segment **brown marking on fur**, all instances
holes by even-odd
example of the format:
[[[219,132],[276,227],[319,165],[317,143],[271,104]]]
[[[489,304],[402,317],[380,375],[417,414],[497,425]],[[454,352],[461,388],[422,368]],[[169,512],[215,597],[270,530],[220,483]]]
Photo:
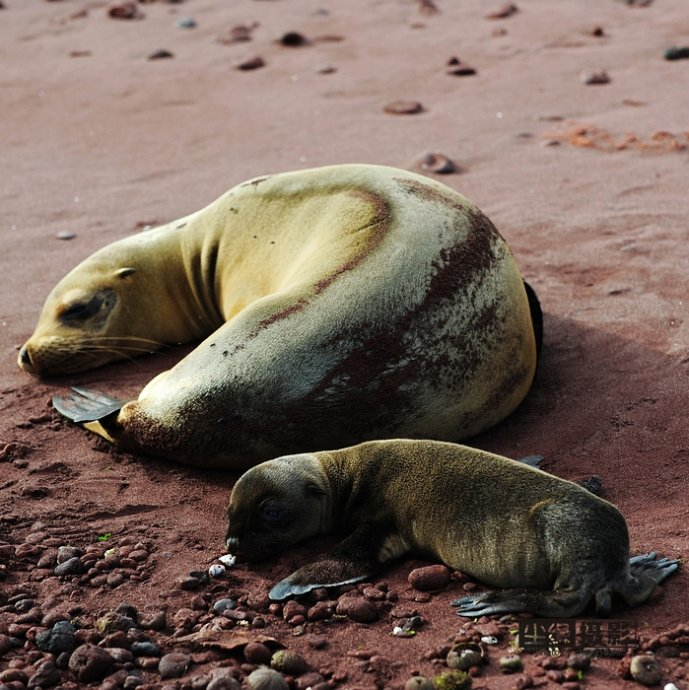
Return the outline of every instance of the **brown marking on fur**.
[[[303,297],[291,305],[259,322],[251,335],[251,338],[267,327],[284,318],[300,311],[309,305],[313,297],[321,293],[331,285],[342,275],[354,269],[379,246],[390,227],[390,209],[386,200],[375,194],[362,189],[357,189],[347,192],[352,196],[362,199],[375,209],[371,222],[358,230],[373,228],[366,243],[356,255],[335,269],[331,273],[314,284],[313,289],[313,295]]]
[[[315,284],[315,293],[319,294],[332,284],[339,276],[356,267],[380,245],[390,226],[391,213],[388,202],[382,197],[363,189],[354,189],[349,191],[350,195],[356,198],[360,198],[374,208],[374,217],[366,227],[375,228],[362,250],[354,257],[340,266],[327,277],[322,279]]]

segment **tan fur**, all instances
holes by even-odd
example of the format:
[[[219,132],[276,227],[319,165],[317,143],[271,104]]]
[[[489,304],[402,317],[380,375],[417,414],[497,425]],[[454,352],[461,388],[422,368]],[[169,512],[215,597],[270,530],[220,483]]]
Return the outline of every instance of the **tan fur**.
[[[198,213],[106,246],[69,273],[49,295],[34,333],[20,353],[20,366],[36,375],[73,373],[172,344],[206,339],[171,370],[154,378],[116,417],[90,427],[129,450],[198,465],[244,468],[275,454],[401,435],[459,440],[495,424],[512,412],[528,391],[536,368],[536,345],[528,302],[518,269],[505,242],[485,216],[461,195],[430,179],[392,168],[346,165],[277,175],[243,183]],[[83,305],[107,305],[87,320],[66,319],[71,309]]]

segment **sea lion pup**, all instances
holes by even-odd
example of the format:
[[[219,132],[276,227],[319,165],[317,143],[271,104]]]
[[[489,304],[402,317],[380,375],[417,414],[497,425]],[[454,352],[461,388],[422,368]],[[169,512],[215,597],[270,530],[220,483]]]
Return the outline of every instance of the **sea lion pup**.
[[[78,372],[170,344],[206,339],[172,369],[152,379],[135,401],[126,402],[80,389],[70,398],[55,398],[56,409],[130,451],[191,464],[239,469],[278,455],[322,447],[340,447],[368,439],[402,436],[457,440],[474,435],[504,419],[524,398],[535,374],[541,315],[534,295],[526,289],[507,244],[482,212],[454,191],[430,179],[386,166],[344,165],[281,174],[241,184],[201,211],[169,224],[110,244],[74,268],[49,295],[34,333],[18,354],[21,368],[41,376]]]
[[[544,617],[570,617],[579,615],[593,599],[599,616],[609,614],[614,593],[631,606],[645,602],[655,586],[677,569],[677,562],[650,554],[629,559],[629,542],[626,521],[614,506],[573,483],[515,461],[470,447],[440,442],[412,440],[371,441],[341,450],[286,456],[260,464],[243,474],[232,489],[228,510],[227,546],[233,553],[251,560],[266,557],[318,534],[339,531],[348,534],[324,559],[301,568],[273,587],[269,596],[278,601],[320,587],[352,583],[372,576],[393,560],[406,555],[437,559],[489,585],[513,589],[467,596],[454,603],[462,617],[525,611]]]

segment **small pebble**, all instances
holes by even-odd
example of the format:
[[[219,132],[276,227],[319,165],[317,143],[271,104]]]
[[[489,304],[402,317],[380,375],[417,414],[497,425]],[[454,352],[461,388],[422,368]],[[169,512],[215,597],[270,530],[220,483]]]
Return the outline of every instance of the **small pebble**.
[[[298,47],[303,46],[308,44],[308,40],[301,34],[295,31],[291,31],[284,34],[279,41],[283,46],[294,47]]]
[[[273,654],[267,646],[261,643],[254,642],[246,645],[244,649],[244,657],[247,663],[257,665],[270,665]]]
[[[417,114],[424,111],[423,105],[417,101],[397,100],[385,105],[383,111],[389,114]]]
[[[84,568],[80,558],[75,556],[64,562],[57,565],[54,569],[54,574],[60,577],[78,575],[84,571]]]
[[[514,673],[522,670],[523,664],[520,656],[516,654],[509,654],[501,657],[499,660],[500,669],[505,673]]]
[[[646,686],[652,686],[658,684],[661,680],[663,675],[662,668],[654,655],[647,654],[633,656],[630,663],[630,673],[633,679],[639,683]]]
[[[451,159],[443,154],[439,153],[424,153],[418,160],[415,166],[422,171],[437,174],[450,174],[457,171],[457,167]]]
[[[27,684],[28,688],[48,688],[57,685],[60,681],[61,677],[61,673],[52,660],[46,659],[37,664],[34,674],[28,680]]]
[[[161,658],[158,664],[158,672],[163,679],[180,677],[185,673],[191,663],[191,659],[190,655],[184,653],[174,652],[165,655]]]
[[[151,641],[136,641],[131,643],[130,650],[135,657],[141,656],[148,657],[161,657],[161,650],[158,645]]]
[[[404,690],[433,690],[433,685],[432,681],[428,678],[424,676],[413,676],[405,683]]]
[[[226,569],[224,565],[220,564],[214,564],[209,567],[208,572],[211,578],[220,578],[224,577],[226,573]]]
[[[278,672],[272,669],[266,667],[262,667],[252,672],[247,678],[246,681],[249,687],[253,690],[289,690],[289,685],[283,676]]]
[[[378,619],[379,613],[375,605],[362,597],[343,596],[338,601],[336,611],[338,615],[345,615],[353,621],[363,623],[369,623]]]
[[[174,54],[168,50],[164,49],[160,49],[150,54],[147,59],[150,60],[168,59],[174,57]]]
[[[230,610],[236,608],[237,604],[235,600],[228,598],[223,598],[214,602],[212,608],[213,612],[217,615],[221,614],[226,610]]]
[[[60,231],[56,234],[56,238],[60,240],[70,240],[76,238],[77,234],[71,231]]]
[[[462,670],[467,670],[472,667],[481,665],[483,657],[479,649],[470,647],[452,649],[448,654],[446,658],[446,665],[450,668]]]
[[[218,559],[226,568],[233,567],[236,563],[236,556],[230,554],[226,554],[219,557]]]
[[[36,635],[36,644],[39,649],[56,655],[56,656],[63,652],[72,652],[76,645],[75,633],[75,629],[73,625],[66,621],[59,621],[49,630],[41,632]]]
[[[458,57],[453,57],[448,60],[446,74],[454,76],[474,76],[478,71],[473,67],[463,62]]]
[[[665,50],[664,55],[664,59],[669,61],[673,61],[683,59],[689,59],[689,46],[682,47],[671,47]]]
[[[518,12],[518,8],[515,4],[511,3],[506,3],[499,8],[485,15],[485,18],[490,19],[498,19],[507,18]]]
[[[111,6],[108,10],[108,15],[113,18],[120,19],[134,19],[141,18],[143,15],[139,12],[137,4],[132,1],[130,2],[125,2]]]
[[[449,583],[450,577],[450,570],[445,566],[440,564],[413,569],[408,576],[408,581],[413,588],[422,591],[431,591],[443,588]]]
[[[589,670],[591,666],[591,655],[584,653],[572,653],[567,660],[567,666],[572,669],[579,671],[585,672]]]
[[[242,59],[235,64],[235,68],[242,71],[248,71],[257,69],[265,66],[265,61],[259,56],[254,56]]]
[[[278,650],[272,656],[270,663],[271,667],[275,670],[288,675],[295,676],[303,674],[307,670],[308,665],[303,657],[297,653],[290,650]]]
[[[196,20],[191,17],[179,17],[176,22],[176,27],[182,29],[189,29],[196,28],[197,24]]]
[[[68,665],[70,670],[74,673],[79,681],[87,683],[101,680],[110,673],[114,664],[114,659],[106,650],[91,644],[85,644],[76,648],[70,657]]]
[[[257,27],[256,23],[250,25],[242,24],[236,25],[229,30],[226,34],[222,35],[217,38],[218,42],[227,44],[250,41],[252,37],[253,30]]]
[[[596,71],[591,71],[585,70],[580,75],[580,79],[584,84],[591,85],[600,85],[607,84],[611,81],[609,75],[604,70]]]

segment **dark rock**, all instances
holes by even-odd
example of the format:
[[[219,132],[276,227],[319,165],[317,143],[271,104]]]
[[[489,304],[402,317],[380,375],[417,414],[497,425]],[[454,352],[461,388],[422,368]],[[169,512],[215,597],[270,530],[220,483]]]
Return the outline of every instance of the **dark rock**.
[[[308,40],[301,34],[295,31],[291,31],[284,34],[279,41],[282,45],[290,47],[298,47],[303,46],[308,44]]]
[[[244,657],[247,663],[258,665],[267,665],[271,663],[271,659],[273,654],[267,646],[261,643],[248,643],[244,649]]]
[[[235,65],[236,69],[243,71],[248,71],[258,69],[265,66],[265,62],[262,57],[258,56],[253,56],[246,58],[240,59]]]
[[[69,661],[69,668],[76,676],[79,681],[87,683],[102,680],[105,676],[109,674],[114,664],[114,659],[106,650],[91,644],[84,644],[76,649],[72,654]]]
[[[32,688],[51,688],[60,682],[61,675],[60,671],[50,659],[46,659],[38,664],[34,673],[29,679],[27,683],[27,687]]]
[[[136,641],[131,643],[130,650],[134,656],[138,656],[157,657],[161,656],[161,651],[158,645],[152,641]]]
[[[174,58],[174,54],[170,51],[165,49],[159,49],[148,55],[148,60],[154,60]]]
[[[689,59],[689,45],[684,47],[671,47],[665,50],[664,55],[664,59],[670,61],[674,61],[682,59]]]
[[[38,633],[35,641],[38,648],[43,651],[58,655],[63,652],[70,652],[76,647],[75,630],[73,625],[67,621],[58,621],[51,629]]]
[[[79,557],[75,556],[57,565],[53,571],[56,576],[73,576],[82,574],[84,571],[84,567]]]

